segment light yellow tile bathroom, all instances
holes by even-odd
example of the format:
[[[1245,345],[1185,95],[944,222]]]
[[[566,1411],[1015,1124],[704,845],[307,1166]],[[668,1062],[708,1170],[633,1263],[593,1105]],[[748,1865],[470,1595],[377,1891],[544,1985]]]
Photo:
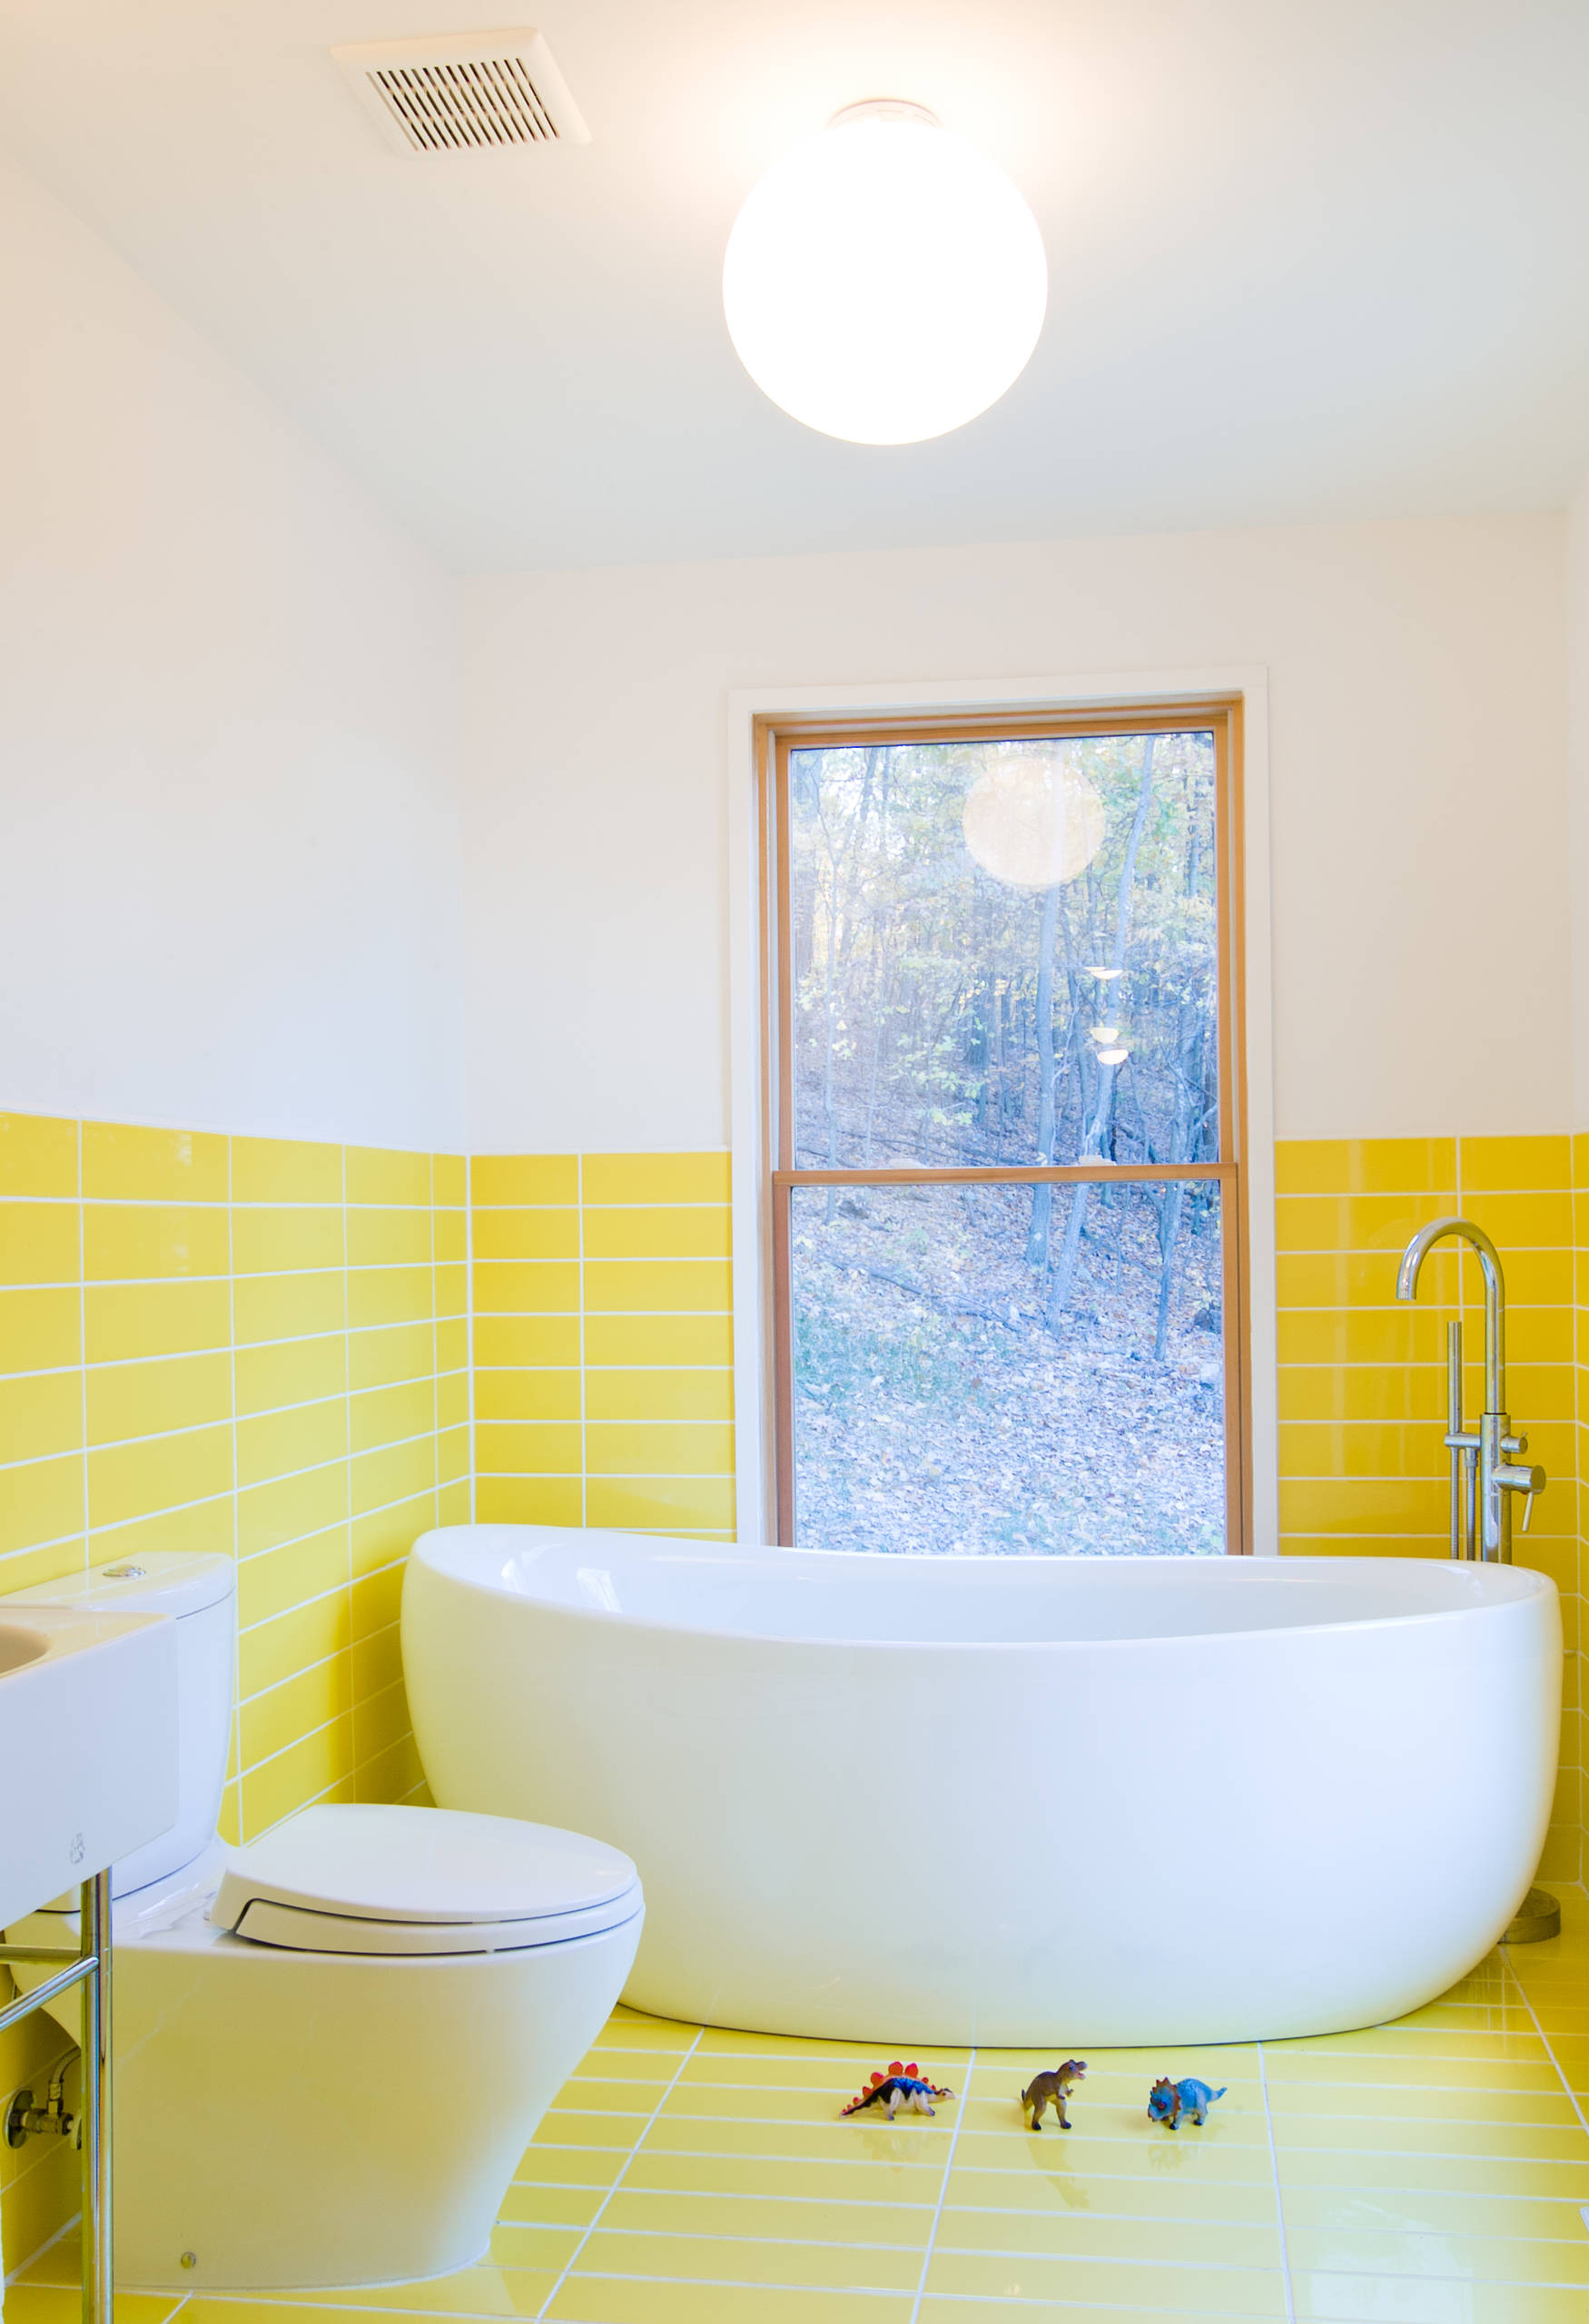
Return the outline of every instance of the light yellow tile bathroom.
[[[531,27],[433,4],[0,1],[5,612],[0,663],[0,2260],[6,2324],[326,2324],[349,2313],[568,2324],[946,2324],[1194,2317],[1294,2324],[1574,2324],[1589,2309],[1589,1951],[1581,1548],[1589,1463],[1589,309],[1582,264],[1589,22],[1558,5],[1170,6],[563,0]]]

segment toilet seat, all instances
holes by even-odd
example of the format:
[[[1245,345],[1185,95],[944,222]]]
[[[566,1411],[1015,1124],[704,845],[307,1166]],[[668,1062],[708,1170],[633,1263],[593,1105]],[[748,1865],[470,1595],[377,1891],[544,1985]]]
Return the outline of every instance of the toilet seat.
[[[362,1955],[467,1955],[555,1945],[618,1927],[641,1911],[641,1888],[633,1862],[605,1844],[554,1827],[478,1814],[398,1806],[331,1805],[311,1807],[253,1844],[232,1852],[208,1916],[215,1926],[258,1944],[298,1951]]]

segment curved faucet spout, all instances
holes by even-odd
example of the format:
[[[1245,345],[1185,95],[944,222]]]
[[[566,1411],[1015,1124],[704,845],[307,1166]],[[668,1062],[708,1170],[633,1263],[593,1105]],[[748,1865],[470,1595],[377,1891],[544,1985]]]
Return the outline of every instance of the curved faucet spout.
[[[1423,1261],[1435,1243],[1450,1236],[1466,1242],[1477,1255],[1485,1282],[1485,1404],[1492,1413],[1505,1411],[1504,1281],[1498,1253],[1485,1232],[1471,1223],[1456,1217],[1436,1220],[1420,1230],[1409,1243],[1401,1259],[1397,1285],[1397,1299],[1410,1301],[1415,1297]]]

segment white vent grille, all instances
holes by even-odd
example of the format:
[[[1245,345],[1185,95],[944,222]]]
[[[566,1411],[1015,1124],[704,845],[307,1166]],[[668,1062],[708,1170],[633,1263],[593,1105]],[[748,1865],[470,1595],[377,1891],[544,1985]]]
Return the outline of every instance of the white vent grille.
[[[441,153],[547,143],[588,142],[590,135],[542,35],[532,28],[338,46],[331,54],[390,143],[404,153]]]

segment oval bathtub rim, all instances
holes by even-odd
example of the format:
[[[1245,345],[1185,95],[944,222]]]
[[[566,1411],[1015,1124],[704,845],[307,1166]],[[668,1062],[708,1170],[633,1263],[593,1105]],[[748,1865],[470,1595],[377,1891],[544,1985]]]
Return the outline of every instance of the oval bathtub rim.
[[[468,1523],[429,1528],[415,1538],[404,1577],[404,1612],[410,1569],[416,1559],[438,1580],[490,1599],[518,1603],[565,1621],[669,1639],[696,1638],[750,1645],[864,1652],[962,1654],[976,1651],[1002,1655],[1207,1646],[1380,1632],[1400,1634],[1486,1615],[1496,1618],[1554,1600],[1559,1620],[1560,1590],[1553,1577],[1535,1568],[1488,1566],[1485,1572],[1526,1577],[1529,1584],[1485,1602],[1410,1613],[1370,1615],[1328,1621],[1096,1640],[1031,1639],[986,1640],[849,1638],[721,1627],[697,1622],[671,1621],[594,1605],[574,1605],[506,1586],[494,1577],[450,1572],[420,1553],[430,1541],[494,1530],[564,1534],[584,1529]],[[1051,1567],[1061,1561],[1044,1555],[992,1559],[934,1553],[804,1550],[792,1554],[941,1570],[947,1566]],[[1137,1570],[1150,1562],[1337,1571],[1346,1566],[1446,1566],[1446,1559],[1382,1557],[1239,1558],[1226,1555],[1218,1560],[1130,1560]],[[702,1541],[703,1549],[735,1551],[740,1545]],[[1091,1567],[1110,1561],[1074,1559],[1061,1562]],[[648,1541],[652,1537],[624,1532],[620,1539]],[[786,1553],[757,1545],[765,1556]]]

